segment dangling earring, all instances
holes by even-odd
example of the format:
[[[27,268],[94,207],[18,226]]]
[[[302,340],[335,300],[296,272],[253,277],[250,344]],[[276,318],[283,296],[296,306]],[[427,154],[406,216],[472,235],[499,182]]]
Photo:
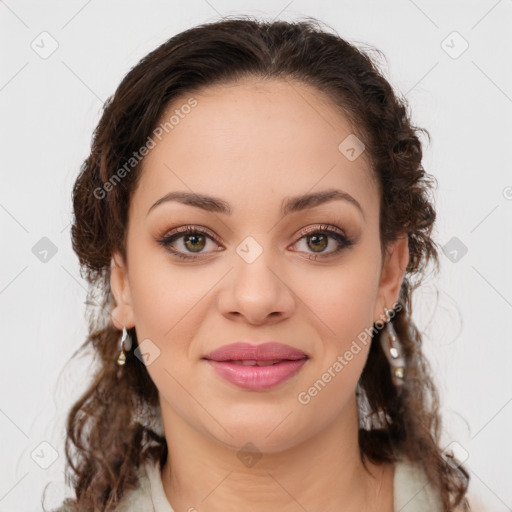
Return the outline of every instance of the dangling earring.
[[[126,327],[123,327],[122,335],[119,343],[120,347],[120,353],[117,359],[117,364],[121,366],[125,365],[126,359],[126,355],[124,351],[125,347],[128,352],[131,348],[131,337],[129,337]]]
[[[393,383],[399,388],[403,385],[403,382],[405,370],[405,360],[401,352],[399,340],[391,320],[390,310],[383,308],[386,315],[386,324],[380,336],[380,340],[382,348],[391,368],[391,374]]]

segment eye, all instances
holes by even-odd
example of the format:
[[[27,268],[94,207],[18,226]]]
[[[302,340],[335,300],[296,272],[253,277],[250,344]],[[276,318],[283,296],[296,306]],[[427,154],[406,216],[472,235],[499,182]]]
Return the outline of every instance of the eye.
[[[307,259],[314,260],[330,257],[335,254],[348,247],[352,246],[354,242],[346,236],[342,230],[336,227],[323,224],[319,227],[307,231],[299,240],[296,244],[304,240],[304,245],[306,249],[310,249],[314,252],[312,257],[307,257]],[[329,247],[334,246],[334,249],[329,251],[325,250]],[[330,243],[330,239],[335,241],[334,243]]]
[[[187,260],[194,260],[198,259],[200,255],[222,250],[216,236],[208,229],[189,225],[177,228],[168,235],[156,240],[176,257]],[[314,260],[331,257],[345,248],[352,246],[354,242],[346,236],[340,228],[324,224],[300,233],[302,235],[295,245],[299,244],[304,239],[306,251],[298,251],[306,253],[308,248],[313,251],[311,256],[306,259]],[[210,251],[206,250],[209,241],[214,243],[214,248]],[[326,249],[334,244],[334,249],[326,252]],[[334,243],[330,242],[334,239]]]
[[[210,231],[205,228],[200,229],[193,226],[184,226],[176,229],[168,235],[158,240],[157,241],[173,254],[179,258],[191,260],[197,259],[197,257],[192,254],[202,254],[204,248],[208,245],[207,242],[211,241],[216,244],[218,243],[215,236]],[[175,244],[179,246],[181,250],[177,250],[174,246]],[[186,251],[190,251],[191,254],[184,253],[181,249]],[[176,244],[179,239],[180,243]]]

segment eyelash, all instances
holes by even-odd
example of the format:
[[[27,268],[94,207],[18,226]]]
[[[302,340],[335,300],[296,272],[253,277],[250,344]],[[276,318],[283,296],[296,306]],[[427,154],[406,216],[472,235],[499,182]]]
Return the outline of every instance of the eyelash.
[[[220,245],[220,242],[214,234],[205,228],[200,228],[188,225],[176,229],[168,235],[157,240],[165,249],[169,251],[175,256],[181,259],[190,261],[199,259],[201,255],[187,255],[170,247],[172,243],[186,235],[204,235]],[[308,236],[319,234],[326,234],[335,240],[339,245],[335,250],[325,254],[321,253],[314,254],[314,257],[305,258],[313,261],[330,257],[338,253],[344,249],[354,245],[354,241],[349,238],[338,228],[333,229],[333,226],[326,224],[321,224],[318,228],[306,230],[301,233],[299,238],[296,243],[304,238]]]

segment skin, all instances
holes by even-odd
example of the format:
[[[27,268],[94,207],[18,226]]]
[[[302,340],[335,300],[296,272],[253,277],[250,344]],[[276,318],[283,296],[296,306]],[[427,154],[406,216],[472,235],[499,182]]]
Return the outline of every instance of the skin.
[[[201,512],[245,510],[250,502],[252,511],[393,511],[393,464],[362,464],[357,440],[358,422],[355,389],[368,355],[369,345],[362,345],[359,352],[306,406],[298,401],[299,393],[307,390],[348,349],[358,334],[384,318],[384,307],[391,309],[396,302],[409,257],[407,237],[403,234],[381,254],[379,231],[379,195],[364,153],[352,162],[337,149],[340,142],[355,131],[347,119],[320,91],[295,81],[253,79],[222,86],[210,87],[193,95],[199,104],[145,157],[141,179],[130,202],[126,261],[117,253],[112,256],[111,284],[116,303],[111,316],[117,328],[135,326],[139,342],[148,338],[161,353],[146,366],[159,392],[164,429],[170,456],[161,473],[165,493],[175,512],[186,512],[192,507]],[[310,358],[294,377],[267,391],[246,391],[220,378],[202,357],[213,350],[241,339],[258,344],[271,339],[303,350]],[[157,241],[184,224],[208,227],[221,241],[200,238],[198,259],[191,262],[177,258]],[[336,200],[284,216],[279,211],[283,198],[332,188],[344,190],[360,203],[363,213],[348,201]],[[178,190],[206,194],[221,198],[233,208],[231,216],[175,202],[164,202],[147,213],[154,203],[169,192]],[[306,227],[320,229],[322,223],[342,229],[355,244],[334,253],[339,244],[331,237],[316,243],[302,232]],[[253,237],[264,251],[250,264],[235,251],[247,236]],[[249,468],[236,454],[250,441],[261,458]],[[181,237],[172,244],[177,251],[194,256],[194,246]],[[184,95],[169,106],[169,112],[183,105],[191,95]],[[307,259],[320,253],[332,255],[316,261]]]

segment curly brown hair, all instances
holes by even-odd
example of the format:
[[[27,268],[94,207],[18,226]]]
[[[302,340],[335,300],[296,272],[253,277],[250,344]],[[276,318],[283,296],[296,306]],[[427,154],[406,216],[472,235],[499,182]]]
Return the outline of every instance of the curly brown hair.
[[[408,234],[410,260],[400,290],[401,307],[394,314],[394,326],[400,339],[406,362],[405,382],[399,394],[391,379],[389,364],[379,342],[380,331],[374,332],[368,359],[357,386],[360,417],[359,443],[361,455],[376,463],[396,461],[403,455],[421,466],[440,495],[444,511],[470,508],[465,497],[470,475],[451,454],[444,454],[440,446],[441,426],[439,396],[422,350],[422,336],[412,320],[411,294],[424,278],[430,262],[439,270],[438,249],[431,235],[436,215],[433,207],[432,190],[435,180],[422,166],[422,146],[419,136],[428,132],[412,125],[406,100],[396,95],[370,51],[364,50],[325,30],[317,19],[309,17],[296,22],[258,20],[246,15],[200,25],[179,33],[145,56],[124,78],[114,94],[106,101],[101,119],[94,133],[90,155],[85,159],[73,189],[74,222],[72,226],[73,248],[79,258],[82,276],[89,282],[89,335],[77,352],[92,346],[98,365],[88,388],[70,410],[67,420],[66,444],[67,480],[75,489],[74,511],[112,511],[126,492],[136,486],[138,466],[149,460],[165,464],[168,444],[158,426],[160,412],[157,389],[142,362],[131,351],[118,379],[116,361],[119,335],[109,315],[115,302],[110,287],[111,257],[117,250],[125,257],[125,241],[130,199],[140,175],[140,161],[113,186],[105,187],[136,150],[144,145],[171,101],[180,94],[249,77],[294,79],[324,92],[350,120],[364,144],[380,189],[380,230],[382,251],[402,231]],[[137,347],[135,327],[128,332]]]

